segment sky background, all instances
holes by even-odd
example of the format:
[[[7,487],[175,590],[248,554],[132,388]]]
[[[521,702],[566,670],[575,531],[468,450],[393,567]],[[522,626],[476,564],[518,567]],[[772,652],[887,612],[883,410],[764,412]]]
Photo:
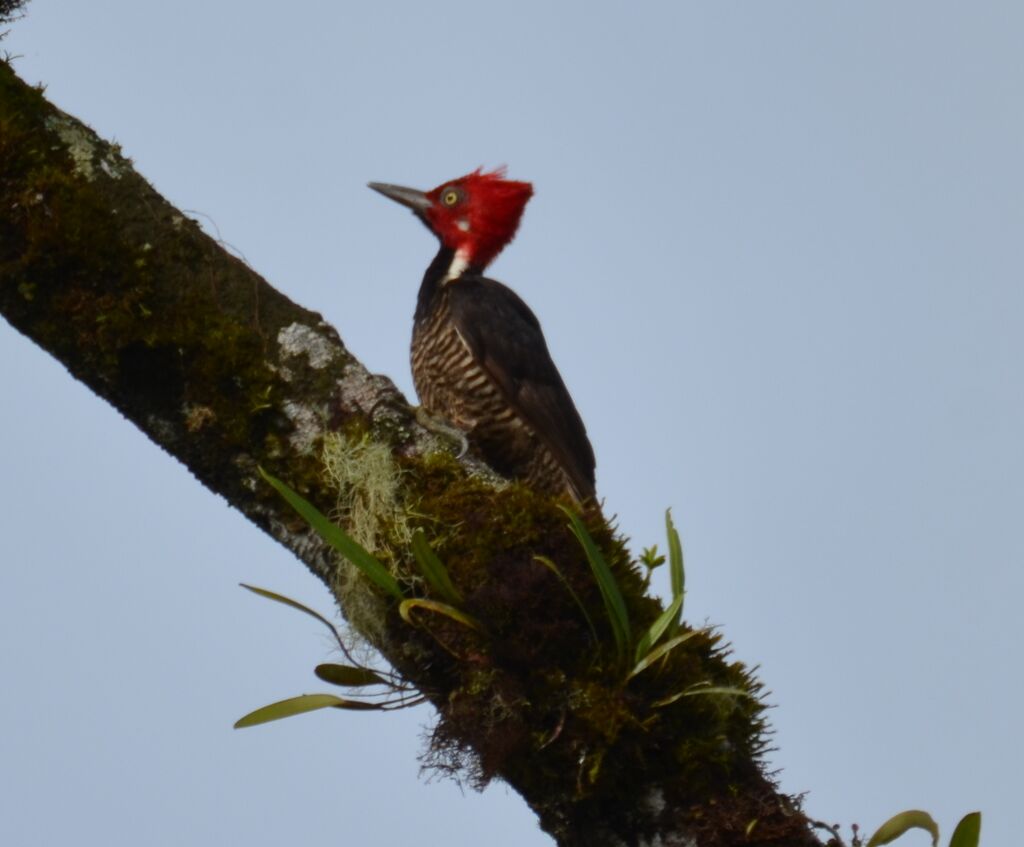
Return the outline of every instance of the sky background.
[[[24,79],[45,84],[51,100],[117,142],[168,200],[197,215],[289,297],[326,315],[361,360],[413,396],[407,354],[417,286],[436,244],[408,213],[364,188],[369,179],[427,188],[479,166],[504,165],[537,188],[516,241],[491,269],[533,306],[595,444],[599,491],[637,546],[663,541],[663,509],[672,506],[688,555],[688,621],[717,623],[770,688],[779,779],[813,817],[872,828],[903,808],[931,810],[948,836],[961,813],[982,809],[984,845],[1019,843],[1024,562],[1024,4],[1008,2],[471,2],[387,3],[34,0],[4,43]],[[328,613],[332,600],[319,582],[29,342],[0,322],[0,531],[4,538],[0,583],[0,842],[6,845],[427,844],[551,845],[522,800],[500,784],[481,795],[417,775],[428,709],[389,715],[319,713],[236,733],[230,724],[255,706],[323,687],[310,669],[333,655],[318,623],[238,589],[240,580],[272,588]]]

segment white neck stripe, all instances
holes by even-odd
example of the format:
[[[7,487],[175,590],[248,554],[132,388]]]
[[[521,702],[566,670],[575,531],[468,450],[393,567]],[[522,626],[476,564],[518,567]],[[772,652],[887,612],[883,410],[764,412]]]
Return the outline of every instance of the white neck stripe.
[[[467,251],[460,249],[455,253],[447,271],[441,282],[442,286],[456,279],[464,273],[469,267],[469,259]]]

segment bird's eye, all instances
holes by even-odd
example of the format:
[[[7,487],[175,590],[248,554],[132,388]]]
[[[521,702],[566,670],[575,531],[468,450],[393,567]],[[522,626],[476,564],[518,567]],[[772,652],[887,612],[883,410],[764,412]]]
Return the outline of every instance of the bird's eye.
[[[441,199],[444,206],[449,207],[455,207],[462,199],[462,192],[456,188],[452,187],[446,189],[442,192]]]

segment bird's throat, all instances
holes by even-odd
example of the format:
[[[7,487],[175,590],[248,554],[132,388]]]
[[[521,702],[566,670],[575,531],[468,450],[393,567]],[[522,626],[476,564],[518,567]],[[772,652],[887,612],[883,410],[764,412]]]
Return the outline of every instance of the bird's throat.
[[[426,271],[420,288],[415,318],[418,322],[430,313],[434,299],[438,296],[447,284],[457,279],[470,269],[468,254],[464,251],[442,246]]]
[[[459,278],[470,266],[470,261],[468,251],[460,249],[454,252],[450,263],[441,281],[441,285],[447,284]]]

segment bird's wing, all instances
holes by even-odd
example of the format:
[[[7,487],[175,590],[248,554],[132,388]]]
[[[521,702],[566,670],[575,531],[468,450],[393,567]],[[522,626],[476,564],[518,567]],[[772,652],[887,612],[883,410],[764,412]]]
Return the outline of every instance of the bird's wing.
[[[449,285],[449,309],[455,326],[476,360],[499,388],[510,405],[535,431],[568,474],[582,500],[594,495],[595,458],[581,418],[550,355],[537,317],[513,291],[502,284],[484,277],[464,275]]]

